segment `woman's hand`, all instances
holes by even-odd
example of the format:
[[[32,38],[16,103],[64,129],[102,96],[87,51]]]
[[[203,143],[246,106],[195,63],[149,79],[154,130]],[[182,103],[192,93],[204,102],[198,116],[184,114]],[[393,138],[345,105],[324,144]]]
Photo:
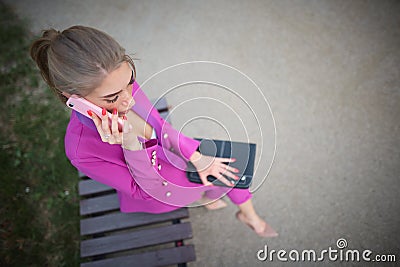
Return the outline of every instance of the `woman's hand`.
[[[91,117],[103,142],[111,144],[122,144],[125,149],[134,150],[139,150],[141,147],[136,135],[133,131],[133,127],[129,123],[126,116],[123,117],[123,130],[121,133],[118,128],[118,111],[114,108],[111,121],[111,128],[109,123],[106,109],[103,108],[102,115],[100,119],[94,112],[88,111],[88,113]]]
[[[207,176],[211,175],[215,177],[228,186],[233,187],[234,185],[226,178],[222,175],[225,175],[234,179],[237,180],[240,178],[232,172],[240,172],[235,168],[223,163],[226,162],[234,162],[236,159],[228,158],[220,158],[203,155],[197,151],[191,156],[190,160],[196,168],[199,174],[200,178],[202,182],[205,186],[213,186],[213,184],[207,180]]]

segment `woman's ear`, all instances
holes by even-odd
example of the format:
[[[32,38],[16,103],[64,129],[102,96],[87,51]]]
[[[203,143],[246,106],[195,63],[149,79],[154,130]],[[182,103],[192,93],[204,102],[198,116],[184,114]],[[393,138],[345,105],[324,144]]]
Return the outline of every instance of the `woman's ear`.
[[[61,94],[68,98],[70,98],[71,94],[65,92],[61,92]]]

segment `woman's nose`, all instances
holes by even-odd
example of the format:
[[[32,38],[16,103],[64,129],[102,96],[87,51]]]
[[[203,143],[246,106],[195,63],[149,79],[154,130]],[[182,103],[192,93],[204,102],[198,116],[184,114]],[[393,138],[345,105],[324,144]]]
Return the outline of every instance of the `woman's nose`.
[[[132,96],[131,98],[126,98],[122,101],[122,105],[126,106],[130,106],[129,105],[133,100]]]
[[[131,95],[126,93],[124,96],[124,97],[121,103],[123,104],[121,105],[128,107],[131,103],[132,102],[134,101],[133,97]]]

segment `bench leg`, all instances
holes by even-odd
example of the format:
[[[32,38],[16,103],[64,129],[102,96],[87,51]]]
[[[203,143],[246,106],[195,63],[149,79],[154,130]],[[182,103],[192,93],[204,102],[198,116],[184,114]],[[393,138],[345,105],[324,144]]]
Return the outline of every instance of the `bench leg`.
[[[184,245],[184,241],[182,240],[179,240],[175,241],[175,246],[178,247],[182,246]],[[181,220],[179,219],[174,219],[172,222],[172,224],[177,224],[181,223]],[[185,263],[180,263],[176,266],[181,267],[187,267],[187,264]]]

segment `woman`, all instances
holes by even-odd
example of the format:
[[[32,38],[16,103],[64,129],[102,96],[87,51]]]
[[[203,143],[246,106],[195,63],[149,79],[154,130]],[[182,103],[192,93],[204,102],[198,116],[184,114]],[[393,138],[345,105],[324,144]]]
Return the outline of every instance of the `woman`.
[[[209,175],[213,175],[228,185],[232,186],[222,174],[238,179],[234,173],[239,171],[223,163],[230,162],[235,159],[223,158],[213,158],[202,155],[196,150],[200,143],[186,136],[172,128],[170,124],[163,120],[135,81],[136,72],[133,60],[125,54],[125,50],[111,37],[105,33],[93,28],[81,26],[73,26],[61,32],[51,29],[44,31],[42,37],[33,43],[30,50],[31,56],[39,68],[42,76],[47,83],[57,94],[64,103],[73,94],[81,96],[103,109],[101,118],[90,110],[87,111],[91,119],[73,111],[66,131],[65,142],[66,155],[74,166],[91,178],[116,189],[118,193],[121,212],[143,212],[156,213],[167,212],[200,200],[209,209],[223,208],[227,204],[219,198],[225,194],[240,208],[236,215],[238,219],[249,226],[259,235],[265,237],[275,236],[278,234],[258,216],[253,207],[249,190],[214,186],[205,178]],[[203,185],[188,182],[185,172],[186,163],[190,160],[200,174]],[[123,118],[123,131],[118,129],[117,118]],[[112,122],[110,127],[106,111],[112,112]]]

